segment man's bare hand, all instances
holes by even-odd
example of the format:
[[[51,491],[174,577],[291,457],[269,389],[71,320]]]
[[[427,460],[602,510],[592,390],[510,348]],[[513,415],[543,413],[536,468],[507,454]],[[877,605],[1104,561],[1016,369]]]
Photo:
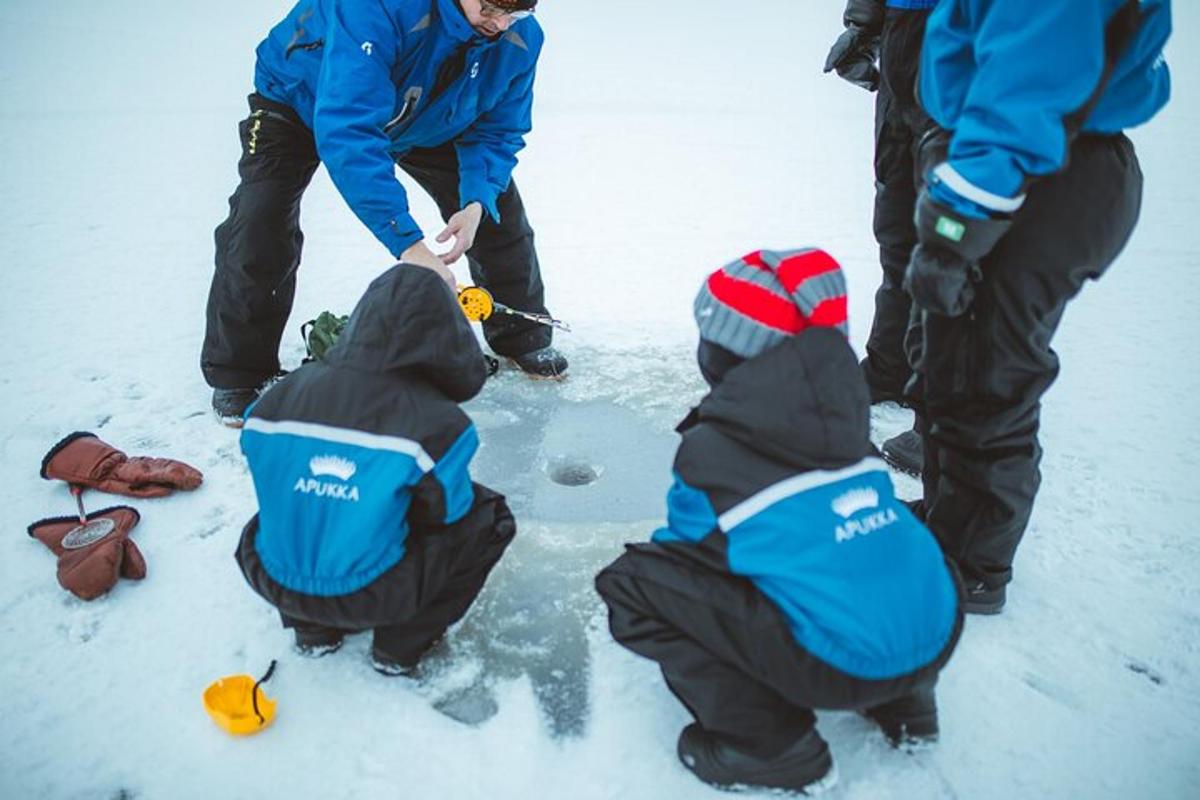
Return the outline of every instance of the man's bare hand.
[[[457,280],[440,257],[433,253],[422,241],[418,241],[403,252],[400,260],[405,263],[429,269],[439,275],[448,285],[452,292],[457,292]]]
[[[436,238],[437,243],[445,243],[453,237],[455,241],[454,246],[447,252],[439,256],[442,262],[447,265],[454,263],[473,245],[476,234],[482,218],[483,209],[479,202],[472,202],[450,218],[445,229]]]

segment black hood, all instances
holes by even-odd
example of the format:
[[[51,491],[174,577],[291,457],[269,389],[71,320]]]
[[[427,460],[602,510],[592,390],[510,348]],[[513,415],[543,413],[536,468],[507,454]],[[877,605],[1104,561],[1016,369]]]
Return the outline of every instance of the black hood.
[[[859,365],[844,335],[834,328],[810,328],[728,371],[719,385],[699,405],[696,422],[709,424],[734,440],[777,461],[803,469],[835,469],[855,463],[873,451],[869,438],[869,393]]]
[[[438,275],[425,268],[401,263],[388,270],[372,282],[358,303],[337,343],[327,352],[325,361],[330,365],[369,372],[417,375],[431,383],[455,402],[465,402],[477,394],[486,381],[487,371],[482,352],[476,338],[450,289]]]

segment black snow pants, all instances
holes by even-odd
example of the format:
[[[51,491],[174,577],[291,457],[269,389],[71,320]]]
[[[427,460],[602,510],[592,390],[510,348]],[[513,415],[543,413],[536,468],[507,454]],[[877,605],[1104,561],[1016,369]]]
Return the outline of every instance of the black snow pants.
[[[628,545],[625,553],[596,576],[596,588],[609,609],[609,627],[615,639],[629,649],[658,663],[669,688],[704,729],[748,753],[768,758],[783,751],[816,724],[813,709],[865,709],[931,688],[954,648],[961,630],[961,617],[946,647],[935,661],[907,675],[885,680],[867,680],[851,676],[816,658],[798,645],[781,611],[748,580],[680,557],[655,544]]]
[[[255,94],[249,96],[250,116],[239,124],[242,152],[238,167],[240,183],[229,201],[230,215],[215,231],[215,269],[207,306],[207,323],[201,358],[202,370],[209,385],[220,388],[257,387],[279,372],[278,347],[292,306],[303,239],[299,224],[301,199],[320,161],[312,134],[292,108]],[[472,281],[487,288],[499,302],[516,309],[545,313],[543,287],[531,229],[515,182],[497,199],[501,222],[496,223],[485,213],[467,257]],[[397,163],[435,199],[444,220],[460,209],[458,190],[459,174],[456,150],[452,143],[440,147],[409,151]],[[518,355],[549,345],[552,331],[546,326],[507,315],[497,315],[483,324],[484,335],[492,349],[500,355]]]
[[[916,81],[928,10],[888,9],[881,36],[880,70],[881,78],[876,100],[874,169],[876,178],[874,233],[878,244],[883,275],[875,297],[875,310],[863,367],[873,402],[901,399],[911,373],[903,347],[911,300],[902,287],[905,269],[916,240],[914,219],[916,197],[922,181],[922,165],[918,153],[924,135],[935,127],[916,98]]]
[[[1038,429],[1041,398],[1058,374],[1059,361],[1050,344],[1066,305],[1088,279],[1098,279],[1116,258],[1131,235],[1139,215],[1143,180],[1133,145],[1125,136],[1083,136],[1071,145],[1068,168],[1033,185],[1009,232],[981,264],[983,277],[969,312],[957,318],[915,313],[906,344],[916,372],[915,385],[924,436],[924,505],[926,522],[967,579],[981,580],[991,588],[1011,581],[1013,557],[1027,525],[1040,482]]]
[[[265,571],[254,544],[258,529],[258,515],[245,527],[235,558],[252,588],[278,609],[283,625],[314,639],[334,639],[351,632],[373,630],[375,655],[405,666],[415,665],[425,651],[443,635],[447,628],[465,615],[516,532],[515,521],[502,496],[476,484],[476,502],[465,518],[449,526],[413,528],[406,542],[405,558],[363,589],[347,595],[329,597],[308,595],[283,588]]]

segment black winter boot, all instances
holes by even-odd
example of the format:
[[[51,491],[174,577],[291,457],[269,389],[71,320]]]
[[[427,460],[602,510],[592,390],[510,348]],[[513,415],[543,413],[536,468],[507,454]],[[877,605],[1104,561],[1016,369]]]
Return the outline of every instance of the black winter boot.
[[[915,430],[909,430],[889,439],[883,443],[881,450],[885,460],[892,466],[900,471],[919,478],[923,468],[923,441],[921,435]]]
[[[304,630],[297,628],[294,633],[296,650],[302,655],[314,658],[333,653],[340,649],[343,643],[343,633],[331,630]]]
[[[246,410],[252,404],[273,385],[289,373],[285,370],[281,370],[274,376],[268,379],[258,386],[245,388],[215,388],[213,393],[212,402],[213,408],[221,423],[230,427],[239,428],[243,427]]]
[[[991,589],[980,579],[965,579],[965,601],[963,607],[964,613],[982,615],[995,615],[1001,612],[1006,602],[1006,587],[1002,585]]]
[[[836,767],[825,742],[815,730],[809,730],[793,745],[774,757],[762,758],[737,750],[693,723],[684,728],[678,740],[677,751],[681,762],[701,780],[717,788],[766,787],[798,791],[807,795],[820,793],[834,786],[837,781]]]
[[[534,377],[551,378],[557,378],[563,376],[568,368],[568,360],[562,353],[552,346],[547,346],[521,355],[509,357],[524,372]]]
[[[403,677],[415,679],[418,675],[419,662],[411,664],[402,663],[384,654],[376,648],[372,650],[372,667],[378,673],[387,677]]]
[[[864,710],[863,714],[879,726],[890,744],[897,748],[910,748],[936,743],[939,734],[936,704],[934,690],[930,688],[915,692],[910,695]]]
[[[239,428],[243,427],[245,411],[260,396],[260,389],[256,388],[213,389],[212,406],[221,423],[230,427]]]

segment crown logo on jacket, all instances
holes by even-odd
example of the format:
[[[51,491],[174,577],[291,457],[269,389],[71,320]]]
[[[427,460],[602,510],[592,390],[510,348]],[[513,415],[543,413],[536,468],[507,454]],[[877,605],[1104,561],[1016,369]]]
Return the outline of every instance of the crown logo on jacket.
[[[344,458],[332,455],[312,457],[308,465],[313,475],[318,477],[325,476],[335,477],[342,481],[347,481],[357,472],[357,467],[354,462]]]
[[[847,519],[862,510],[879,507],[879,495],[875,489],[868,487],[851,489],[833,500],[831,504],[832,510],[842,517]]]

